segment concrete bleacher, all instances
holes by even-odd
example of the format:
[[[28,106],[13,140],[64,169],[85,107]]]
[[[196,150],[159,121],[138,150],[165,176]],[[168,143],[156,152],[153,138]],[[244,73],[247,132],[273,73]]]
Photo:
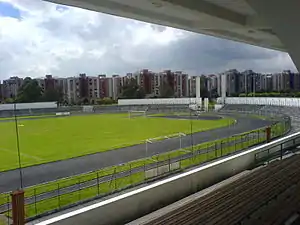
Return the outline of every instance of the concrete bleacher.
[[[140,224],[138,225],[181,224],[189,225],[196,224],[203,224],[207,225],[220,224],[262,225],[275,224],[283,224],[299,211],[300,207],[300,155],[296,155],[281,161],[276,161],[263,168],[256,169],[226,185],[224,185],[199,197],[192,196],[191,200],[185,199],[168,206],[160,210],[160,213],[155,212],[130,223],[130,225]]]
[[[287,116],[291,118],[292,122],[292,128],[291,132],[296,132],[300,131],[300,108],[298,107],[286,106],[266,105],[257,105],[237,104],[227,104],[219,111],[222,112],[232,112],[251,113],[264,115],[275,116]]]
[[[262,108],[264,106],[262,105],[255,105],[239,104],[227,104],[220,110],[223,111],[228,111],[245,112],[256,112]]]
[[[279,114],[286,115],[290,117],[292,121],[292,131],[295,132],[299,131],[300,129],[300,109],[299,107],[283,106],[276,106],[266,105],[259,110],[259,112],[269,114]]]

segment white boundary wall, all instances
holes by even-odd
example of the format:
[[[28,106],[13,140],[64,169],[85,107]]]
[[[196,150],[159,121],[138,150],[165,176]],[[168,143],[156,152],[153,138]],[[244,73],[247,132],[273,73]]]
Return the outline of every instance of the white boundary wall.
[[[118,224],[132,220],[151,212],[158,206],[170,204],[198,191],[245,170],[252,166],[255,161],[255,157],[257,153],[268,151],[271,153],[280,149],[280,144],[284,148],[295,146],[300,144],[300,132],[298,132],[263,145],[220,159],[216,161],[160,181],[154,183],[146,186],[88,206],[72,211],[66,213],[39,223],[37,225],[79,225],[87,223],[91,225]]]
[[[300,107],[300,99],[298,98],[281,98],[263,97],[229,97],[225,98],[225,104],[243,104],[266,105],[283,106],[296,107]],[[218,98],[217,101],[217,103],[222,104],[222,98]]]
[[[195,104],[199,103],[196,98],[157,98],[155,99],[122,99],[118,100],[118,105],[165,105],[169,104],[170,105],[175,104],[179,105],[181,104],[186,105],[191,104]]]
[[[36,103],[17,103],[16,105],[16,109],[20,110],[23,109],[40,109],[53,108],[57,108],[57,103],[55,102],[38,102]],[[14,104],[0,104],[0,111],[9,110],[14,110]]]

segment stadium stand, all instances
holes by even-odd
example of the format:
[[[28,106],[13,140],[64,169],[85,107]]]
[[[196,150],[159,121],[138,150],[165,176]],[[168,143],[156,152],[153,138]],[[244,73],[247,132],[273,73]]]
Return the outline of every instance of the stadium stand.
[[[270,114],[280,114],[289,116],[292,120],[293,128],[292,127],[292,132],[295,132],[300,130],[300,108],[296,107],[280,106],[263,106],[258,112]]]
[[[292,221],[296,216],[300,208],[300,155],[295,155],[280,161],[277,160],[266,166],[258,168],[235,180],[228,184],[207,193],[197,198],[190,198],[190,201],[184,199],[163,209],[165,213],[161,214],[153,213],[148,219],[142,218],[137,221],[139,225],[181,224],[189,225],[196,224],[203,224],[207,225],[220,224],[260,225],[283,224],[287,224],[286,221]],[[130,222],[131,225],[135,224],[135,222]]]
[[[227,111],[244,112],[256,112],[262,108],[264,106],[260,105],[255,105],[239,104],[227,104],[220,110],[223,111]]]
[[[291,132],[295,132],[300,131],[300,108],[296,107],[283,106],[265,105],[257,105],[237,104],[227,104],[219,111],[222,112],[232,112],[251,113],[265,115],[276,116],[280,116],[280,115],[284,116],[288,116],[291,118],[292,122],[292,128]]]

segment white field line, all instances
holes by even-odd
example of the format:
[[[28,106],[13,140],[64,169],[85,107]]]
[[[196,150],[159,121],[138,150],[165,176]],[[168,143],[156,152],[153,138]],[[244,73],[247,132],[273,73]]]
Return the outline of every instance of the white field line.
[[[164,136],[160,136],[152,138],[147,139],[146,142],[151,143],[151,142],[160,141],[167,139],[173,138],[177,138],[182,137],[187,135],[184,133],[180,133],[182,132],[178,133],[177,133]]]
[[[20,152],[21,155],[29,158],[36,159],[34,160],[38,161],[42,160],[42,158],[35,156],[34,156]],[[8,149],[2,148],[0,148],[0,150],[15,154],[17,154],[17,153]]]

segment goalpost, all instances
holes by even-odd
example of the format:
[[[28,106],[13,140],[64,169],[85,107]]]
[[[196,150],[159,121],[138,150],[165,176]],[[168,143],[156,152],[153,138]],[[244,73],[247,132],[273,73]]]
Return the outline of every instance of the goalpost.
[[[131,110],[133,111],[128,111],[128,116],[129,120],[130,118],[141,117],[146,117],[146,112],[148,111],[137,111]]]
[[[93,113],[94,111],[94,106],[83,106],[82,111],[86,113]]]

